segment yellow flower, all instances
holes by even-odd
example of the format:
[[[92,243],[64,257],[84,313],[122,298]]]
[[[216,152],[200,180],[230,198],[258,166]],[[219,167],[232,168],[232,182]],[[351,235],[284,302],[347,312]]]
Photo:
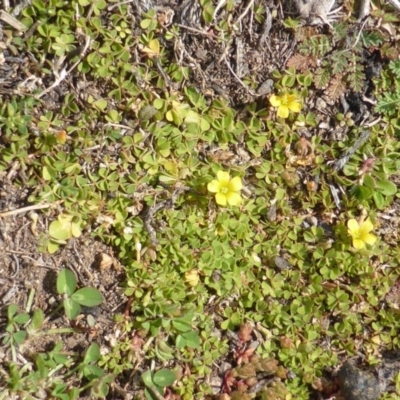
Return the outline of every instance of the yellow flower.
[[[216,194],[215,196],[217,204],[224,206],[228,204],[234,206],[240,205],[241,201],[241,197],[240,192],[242,188],[242,182],[240,177],[235,177],[231,179],[229,173],[222,171],[218,171],[217,175],[217,179],[210,182],[207,187],[209,191]]]
[[[287,118],[289,115],[289,110],[296,112],[300,112],[301,108],[301,103],[298,99],[296,95],[286,93],[281,96],[272,95],[270,98],[270,102],[272,106],[278,108],[277,115],[281,118]]]
[[[347,224],[348,230],[348,234],[352,237],[353,245],[355,249],[359,250],[364,248],[366,244],[373,245],[377,241],[377,237],[370,233],[374,227],[370,219],[369,218],[363,222],[359,223],[356,219],[350,219]]]
[[[199,282],[199,275],[197,270],[196,269],[192,269],[192,270],[186,272],[185,275],[185,279],[188,284],[193,287],[197,286]]]

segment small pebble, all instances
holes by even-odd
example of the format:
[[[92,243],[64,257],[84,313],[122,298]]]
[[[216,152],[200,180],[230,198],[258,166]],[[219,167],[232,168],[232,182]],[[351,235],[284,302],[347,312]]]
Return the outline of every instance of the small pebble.
[[[261,84],[257,90],[257,95],[262,96],[271,93],[274,86],[274,82],[272,79],[268,79]]]
[[[51,306],[56,303],[57,299],[56,301],[55,297],[50,297],[48,300],[49,305]]]

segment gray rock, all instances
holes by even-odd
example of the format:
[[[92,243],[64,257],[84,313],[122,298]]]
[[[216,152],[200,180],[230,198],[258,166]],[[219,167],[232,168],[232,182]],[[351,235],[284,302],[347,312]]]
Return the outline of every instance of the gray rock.
[[[373,374],[367,371],[364,371],[358,368],[351,362],[347,361],[341,368],[338,374],[340,388],[344,400],[377,400],[380,396],[380,389],[378,380]]]

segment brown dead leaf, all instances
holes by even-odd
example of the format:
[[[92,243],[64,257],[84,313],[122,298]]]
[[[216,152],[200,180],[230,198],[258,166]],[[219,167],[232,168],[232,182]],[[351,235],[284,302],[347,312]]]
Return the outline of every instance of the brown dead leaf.
[[[101,253],[99,257],[99,269],[102,271],[107,270],[111,268],[113,264],[113,260],[112,257],[111,257],[105,253]]]
[[[346,86],[344,81],[343,80],[343,75],[338,75],[331,79],[329,86],[326,90],[327,95],[329,96],[330,100],[335,101],[343,94],[344,94],[346,90]]]
[[[293,67],[297,70],[303,72],[309,69],[316,66],[316,62],[314,58],[310,56],[306,55],[298,54],[293,55],[287,62],[287,67]]]

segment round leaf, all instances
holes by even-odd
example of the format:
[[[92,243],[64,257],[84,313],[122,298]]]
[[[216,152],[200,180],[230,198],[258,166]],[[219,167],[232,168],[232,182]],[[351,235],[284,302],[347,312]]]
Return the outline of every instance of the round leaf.
[[[59,243],[57,243],[53,241],[49,240],[47,244],[47,249],[49,253],[50,254],[54,254],[59,248]]]
[[[396,194],[397,190],[397,186],[392,182],[387,180],[382,180],[384,181],[378,181],[377,183],[377,187],[380,192],[385,196],[390,196]]]
[[[374,201],[377,208],[379,209],[383,209],[384,207],[384,200],[383,196],[380,192],[376,191],[374,191],[373,196]]]
[[[191,323],[189,323],[180,319],[177,319],[172,321],[172,324],[177,331],[182,332],[187,332],[191,330],[192,328]]]
[[[174,372],[167,369],[161,369],[154,374],[153,378],[153,382],[157,385],[162,387],[166,387],[171,385],[175,382],[176,378],[176,374]]]
[[[71,297],[74,300],[78,303],[84,306],[92,307],[101,304],[103,300],[103,296],[102,295],[97,289],[93,288],[82,288],[75,292]]]
[[[95,362],[99,360],[101,356],[100,352],[100,348],[98,344],[96,343],[92,343],[86,352],[84,359],[84,363],[87,364],[92,363],[90,362]]]
[[[81,308],[79,304],[72,299],[68,298],[70,299],[65,299],[63,302],[63,304],[67,318],[71,319],[71,320],[77,317],[79,314],[81,310]]]
[[[69,296],[75,291],[77,283],[77,281],[74,274],[69,270],[64,268],[60,272],[57,278],[57,290],[59,294],[66,294]]]
[[[145,371],[141,376],[143,383],[147,386],[151,386],[153,385],[152,372],[150,371]]]
[[[70,238],[71,238],[72,233],[71,232],[71,222],[66,220],[56,220],[51,223],[49,227],[49,233],[52,238],[59,240],[66,240]]]
[[[198,348],[200,345],[200,339],[199,335],[197,331],[191,331],[193,332],[189,332],[185,333],[182,335],[186,341],[186,345],[191,348]]]

